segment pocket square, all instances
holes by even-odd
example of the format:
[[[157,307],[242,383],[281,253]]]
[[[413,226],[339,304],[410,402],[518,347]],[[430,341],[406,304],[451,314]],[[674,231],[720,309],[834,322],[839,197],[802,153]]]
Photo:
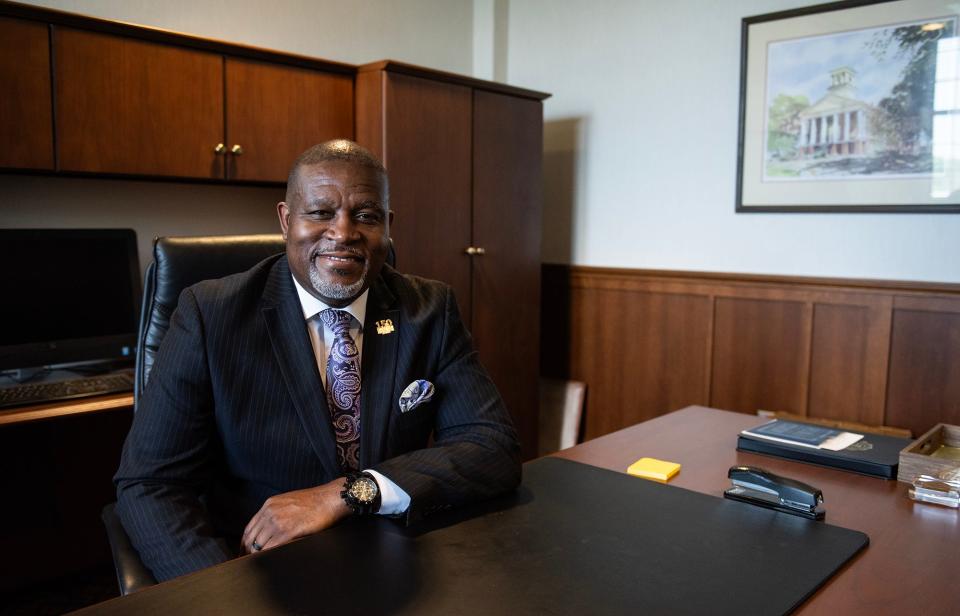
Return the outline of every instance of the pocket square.
[[[399,399],[399,406],[402,413],[406,413],[427,402],[434,396],[434,385],[428,381],[419,379],[410,383],[404,390]]]

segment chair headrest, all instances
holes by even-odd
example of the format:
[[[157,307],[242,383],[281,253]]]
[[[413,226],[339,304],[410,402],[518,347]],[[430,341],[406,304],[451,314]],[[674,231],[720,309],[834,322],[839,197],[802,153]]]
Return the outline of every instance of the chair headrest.
[[[174,308],[183,289],[200,281],[218,278],[245,271],[265,258],[284,251],[285,245],[281,235],[277,234],[257,235],[208,236],[198,237],[158,237],[154,244],[155,280],[153,301]]]

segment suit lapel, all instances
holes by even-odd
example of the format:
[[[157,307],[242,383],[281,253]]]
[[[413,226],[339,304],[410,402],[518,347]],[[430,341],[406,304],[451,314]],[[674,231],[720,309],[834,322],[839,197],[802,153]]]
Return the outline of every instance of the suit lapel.
[[[361,468],[369,468],[382,460],[386,450],[386,435],[393,403],[395,372],[399,337],[402,326],[400,311],[396,305],[396,299],[383,282],[382,274],[370,288],[364,326],[361,374],[361,437],[360,458]],[[384,325],[389,320],[393,330],[385,326],[378,331],[378,321]]]
[[[338,477],[341,473],[336,457],[335,439],[329,418],[329,411],[299,299],[293,284],[287,260],[284,256],[274,266],[265,285],[261,311],[274,353],[287,388],[311,446],[321,462],[329,477]]]

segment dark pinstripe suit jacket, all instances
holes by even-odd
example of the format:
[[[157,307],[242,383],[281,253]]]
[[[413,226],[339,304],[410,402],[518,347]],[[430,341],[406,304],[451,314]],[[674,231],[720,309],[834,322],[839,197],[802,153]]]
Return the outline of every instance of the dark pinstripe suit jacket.
[[[116,477],[119,515],[141,557],[159,580],[170,578],[235,557],[244,526],[270,495],[323,484],[340,475],[323,387],[285,255],[270,258],[244,273],[192,286],[183,292],[135,415]],[[364,327],[361,414],[361,467],[379,470],[412,496],[408,521],[448,507],[501,493],[515,487],[520,479],[519,446],[507,412],[490,378],[479,363],[449,287],[440,283],[403,275],[386,266],[371,288]],[[437,390],[431,402],[401,414],[397,400],[406,386],[417,378],[431,380]],[[378,335],[374,323],[391,318],[395,332]]]

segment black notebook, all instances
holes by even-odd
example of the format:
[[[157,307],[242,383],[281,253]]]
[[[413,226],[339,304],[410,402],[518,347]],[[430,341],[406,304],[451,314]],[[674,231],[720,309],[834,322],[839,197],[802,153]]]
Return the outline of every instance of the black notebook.
[[[866,433],[862,433],[862,438],[843,449],[835,451],[819,446],[846,431],[800,422],[776,420],[741,432],[737,442],[737,450],[768,455],[895,480],[897,474],[900,451],[911,443],[910,439]]]

